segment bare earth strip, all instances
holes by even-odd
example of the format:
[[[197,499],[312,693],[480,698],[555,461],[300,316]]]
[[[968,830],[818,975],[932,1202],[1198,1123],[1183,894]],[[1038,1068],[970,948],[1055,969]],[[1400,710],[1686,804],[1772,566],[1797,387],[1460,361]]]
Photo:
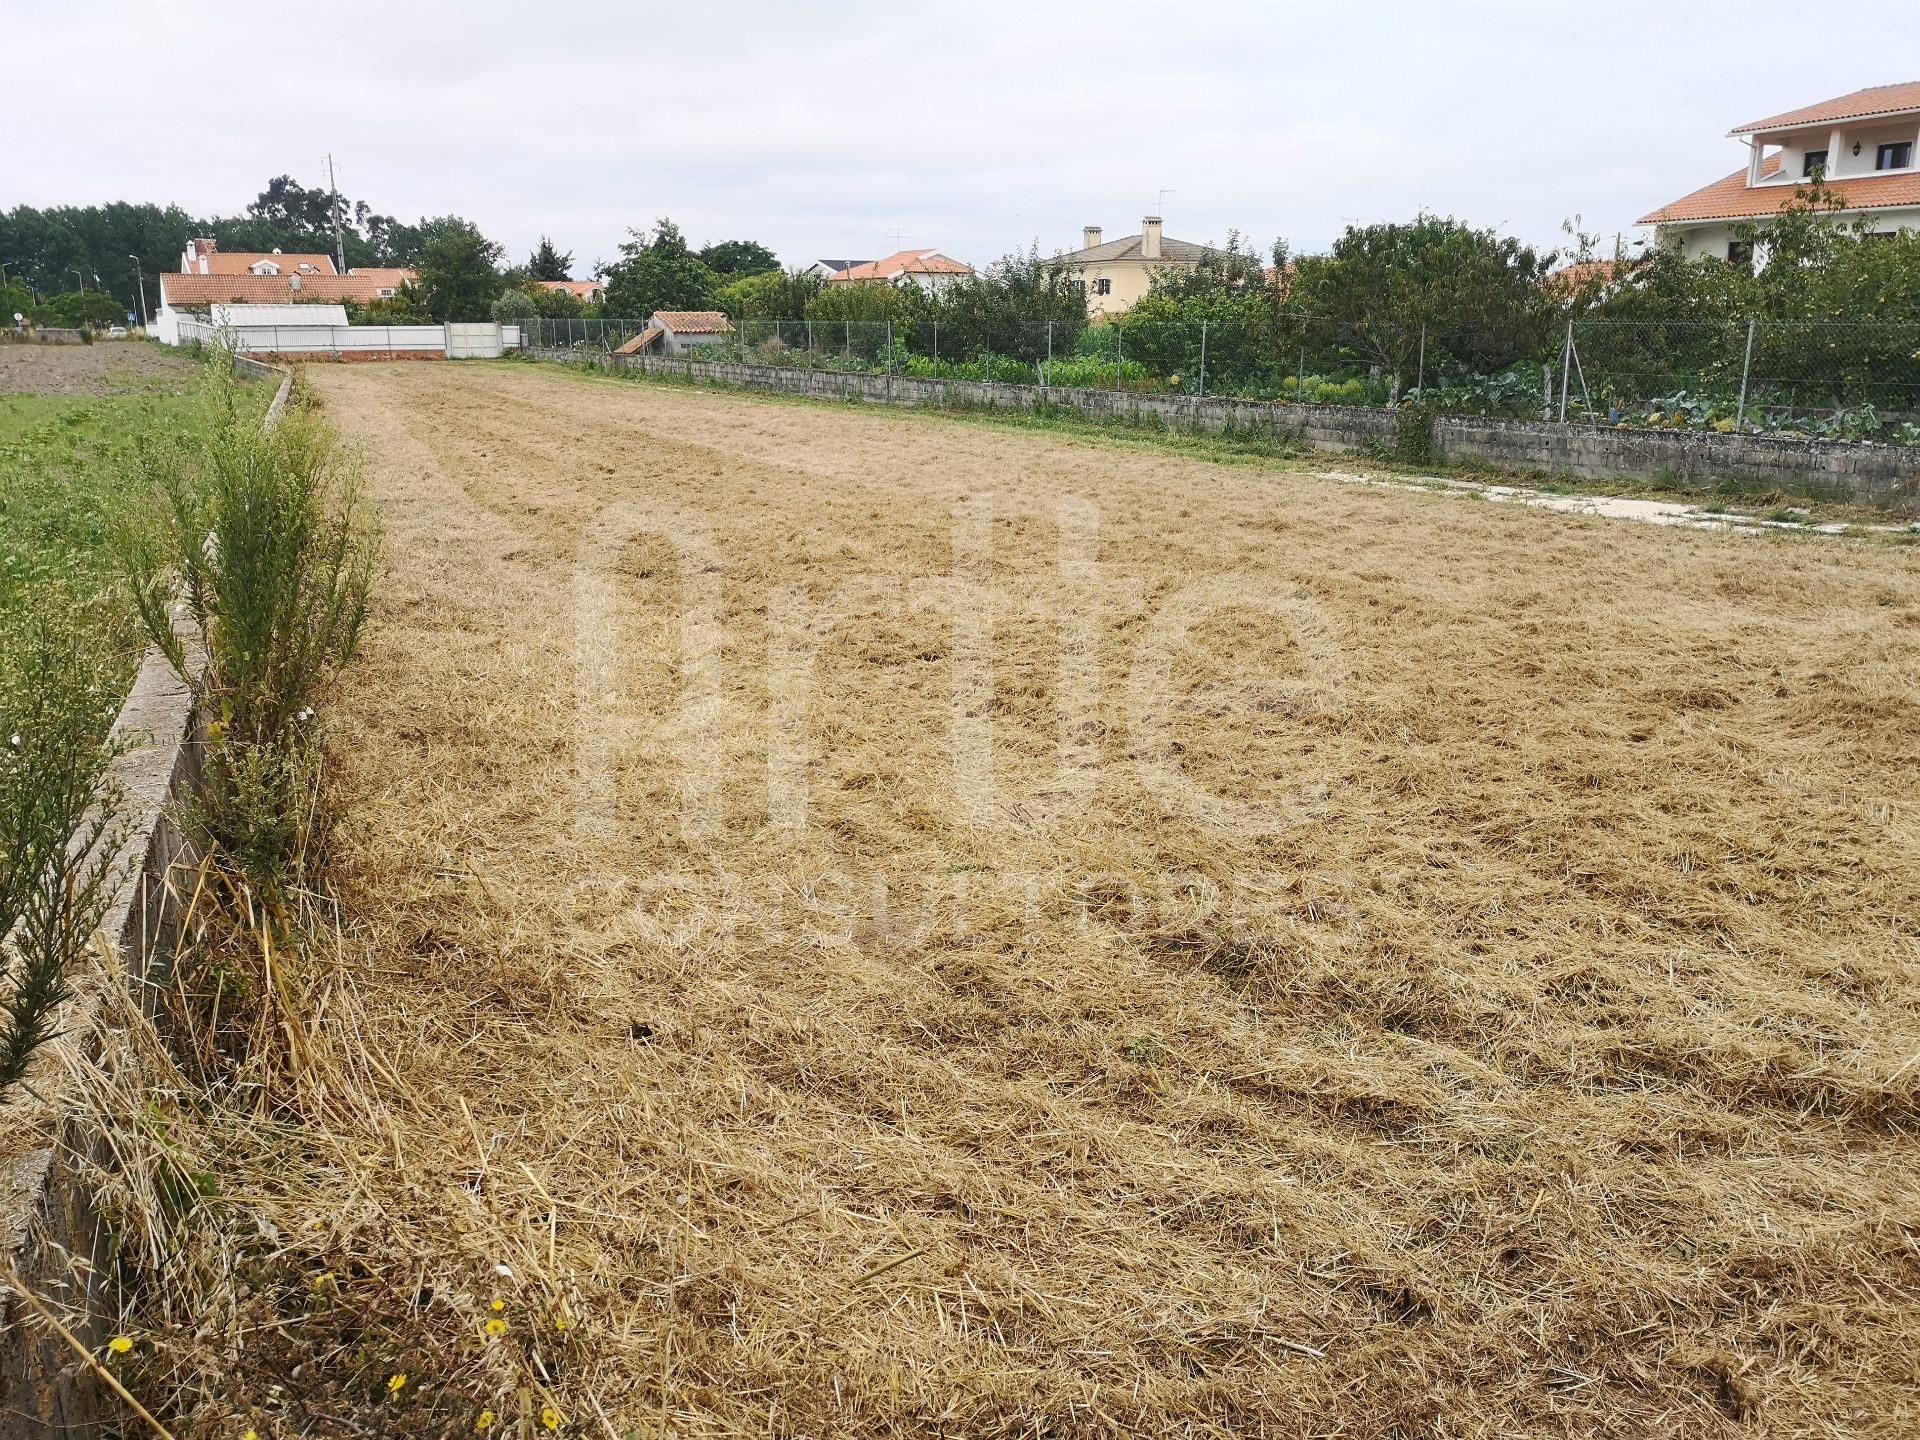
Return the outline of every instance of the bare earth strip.
[[[345,1217],[376,1203],[420,1238],[393,1272],[484,1296],[496,1261],[563,1294],[579,1338],[549,1381],[572,1429],[654,1435],[1574,1435],[1911,1433],[1920,1427],[1920,825],[1920,559],[1884,549],[1626,526],[902,415],[578,379],[508,366],[314,366],[311,387],[368,458],[391,549],[374,625],[332,719],[344,827],[339,864],[393,1123],[332,1186]],[[715,655],[686,652],[688,599],[716,595]],[[576,612],[615,599],[576,666]]]

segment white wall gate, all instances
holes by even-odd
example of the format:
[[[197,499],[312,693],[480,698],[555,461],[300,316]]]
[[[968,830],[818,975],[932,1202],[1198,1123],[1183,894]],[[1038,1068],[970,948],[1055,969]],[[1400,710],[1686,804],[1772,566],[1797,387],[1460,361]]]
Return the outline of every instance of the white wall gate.
[[[500,358],[504,352],[502,326],[493,322],[449,322],[446,326],[446,354],[449,359],[482,358]]]

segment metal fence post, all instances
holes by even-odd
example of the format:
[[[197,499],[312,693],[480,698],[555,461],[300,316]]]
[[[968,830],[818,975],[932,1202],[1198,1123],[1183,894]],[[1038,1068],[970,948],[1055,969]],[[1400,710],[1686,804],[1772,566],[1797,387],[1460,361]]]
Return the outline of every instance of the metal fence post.
[[[1563,366],[1559,406],[1559,422],[1565,424],[1566,418],[1571,361],[1573,350],[1573,321],[1569,320],[1563,350]]]
[[[1427,328],[1424,321],[1420,330],[1419,342],[1416,385],[1416,393],[1420,394],[1424,402],[1424,354],[1426,346]]]
[[[1299,348],[1299,354],[1295,403],[1306,404],[1304,385],[1305,368],[1304,345]]]
[[[1741,385],[1739,397],[1735,430],[1739,431],[1744,429],[1744,417],[1747,401],[1756,325],[1755,317],[1750,317],[1747,333]]]
[[[937,364],[939,360],[939,324],[936,319],[932,324],[932,353],[933,359]]]
[[[1198,395],[1203,398],[1205,393],[1206,361],[1208,336],[1208,322],[1203,320],[1201,326],[1201,335],[1198,378],[1197,376]]]
[[[886,372],[890,377],[894,370],[894,350],[893,327],[890,317],[886,324]]]

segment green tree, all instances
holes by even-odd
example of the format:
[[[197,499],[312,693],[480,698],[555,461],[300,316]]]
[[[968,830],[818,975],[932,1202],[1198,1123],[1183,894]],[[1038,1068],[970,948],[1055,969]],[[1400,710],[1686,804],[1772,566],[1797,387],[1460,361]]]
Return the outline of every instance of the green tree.
[[[944,286],[928,303],[928,330],[915,332],[915,348],[931,349],[931,323],[938,323],[941,354],[969,355],[987,351],[1032,362],[1045,358],[1050,347],[1055,355],[1070,353],[1088,320],[1084,291],[1075,274],[1032,248],[1027,253],[1006,255],[986,273],[960,277]],[[860,285],[835,285],[828,289],[860,289]]]
[[[507,289],[493,299],[490,306],[490,315],[493,320],[504,323],[514,323],[538,317],[539,311],[532,294],[522,289]]]
[[[1244,246],[1238,232],[1230,232],[1224,249],[1209,249],[1195,266],[1156,273],[1148,293],[1115,322],[1121,333],[1123,353],[1162,377],[1180,376],[1182,389],[1204,383],[1209,393],[1269,390],[1281,368],[1276,340],[1275,290],[1268,285],[1260,258]],[[1285,245],[1275,242],[1276,271],[1285,269]]]
[[[737,322],[797,321],[805,318],[810,304],[822,291],[823,282],[819,276],[802,270],[787,272],[776,269],[737,279],[721,288],[717,296],[718,305]]]
[[[603,268],[608,285],[604,308],[609,315],[627,318],[644,318],[659,310],[703,310],[713,308],[717,286],[713,272],[690,250],[680,229],[669,219],[661,218],[649,236],[630,229],[629,239],[620,246],[620,261]]]
[[[698,254],[698,258],[718,277],[733,279],[780,270],[778,259],[771,250],[758,242],[739,240],[729,240],[706,246]]]
[[[532,301],[535,314],[545,319],[567,319],[583,316],[586,308],[578,296],[568,290],[550,288],[535,284],[522,287]]]
[[[72,328],[86,327],[101,328],[124,321],[127,310],[118,299],[106,293],[89,290],[54,295],[35,306],[28,312],[38,325]]]
[[[1413,383],[1424,331],[1428,380],[1447,373],[1476,374],[1502,370],[1519,359],[1537,356],[1545,347],[1550,312],[1540,284],[1553,259],[1512,239],[1447,218],[1423,214],[1411,222],[1349,227],[1326,255],[1300,258],[1290,284],[1284,318],[1298,332],[1282,343],[1302,342],[1323,361],[1374,366],[1406,385]]]
[[[503,254],[501,246],[485,238],[472,223],[452,215],[421,222],[428,235],[418,255],[419,286],[427,311],[438,321],[487,320],[491,303],[504,283],[496,267]]]
[[[559,281],[570,279],[574,258],[571,252],[565,253],[558,252],[549,238],[542,234],[538,245],[531,253],[524,268],[526,274],[532,279]]]

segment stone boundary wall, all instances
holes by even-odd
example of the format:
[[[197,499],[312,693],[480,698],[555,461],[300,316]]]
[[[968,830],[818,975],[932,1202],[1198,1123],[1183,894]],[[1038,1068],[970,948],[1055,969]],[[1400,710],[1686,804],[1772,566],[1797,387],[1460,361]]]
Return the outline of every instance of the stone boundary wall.
[[[1486,465],[1596,480],[1631,479],[1698,484],[1731,481],[1761,489],[1779,489],[1920,514],[1920,447],[1825,441],[1794,437],[1592,427],[1558,423],[1442,415],[1431,420],[1430,452],[1438,463]],[[1048,405],[1071,409],[1090,418],[1213,431],[1263,432],[1292,437],[1321,450],[1393,453],[1403,425],[1421,423],[1416,415],[1387,410],[881,375],[652,356],[613,356],[611,364],[708,383],[878,404],[920,407],[1030,409]],[[609,357],[560,349],[528,349],[530,357],[565,362],[606,362]]]
[[[108,1335],[99,1275],[110,1259],[105,1232],[95,1212],[85,1171],[97,1158],[82,1114],[60,1106],[60,1077],[70,1060],[95,1056],[116,1038],[99,1016],[98,987],[120,981],[99,965],[74,978],[74,994],[58,1016],[59,1036],[36,1057],[28,1082],[39,1094],[17,1096],[7,1108],[9,1142],[0,1151],[0,1238],[7,1262],[97,1355]],[[124,838],[113,854],[100,861],[114,878],[100,933],[113,943],[128,975],[143,976],[148,958],[176,938],[182,898],[169,882],[169,872],[198,860],[177,822],[178,805],[200,782],[204,738],[196,723],[189,690],[158,649],[149,647],[113,730],[128,746],[109,771],[123,793]],[[118,1404],[68,1345],[36,1319],[22,1321],[26,1306],[0,1285],[0,1440],[96,1433]],[[241,357],[234,362],[241,372],[280,380],[263,422],[271,427],[285,411],[292,372]],[[198,645],[183,632],[193,656]]]

